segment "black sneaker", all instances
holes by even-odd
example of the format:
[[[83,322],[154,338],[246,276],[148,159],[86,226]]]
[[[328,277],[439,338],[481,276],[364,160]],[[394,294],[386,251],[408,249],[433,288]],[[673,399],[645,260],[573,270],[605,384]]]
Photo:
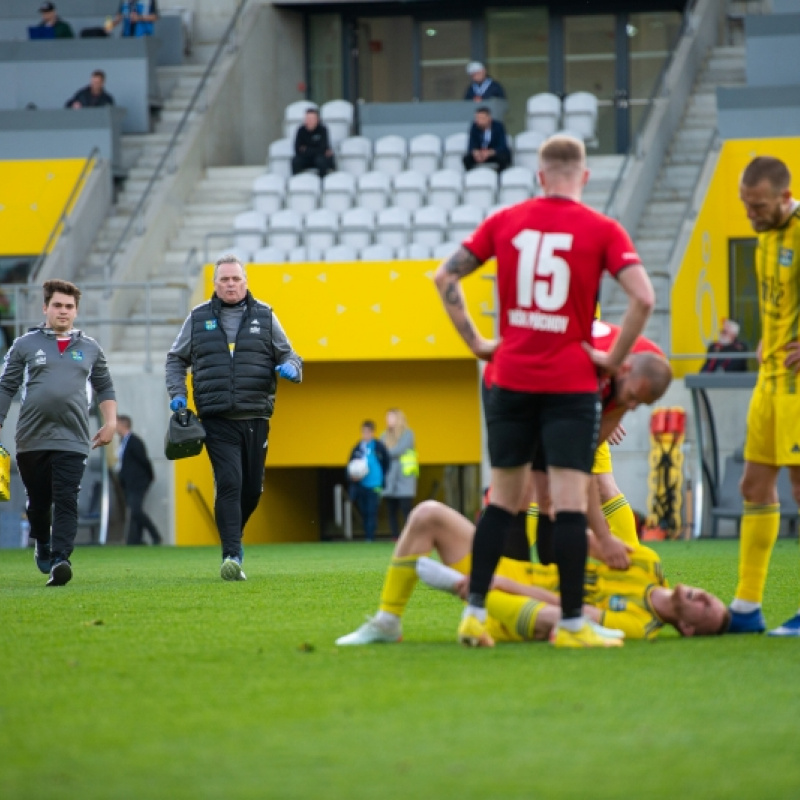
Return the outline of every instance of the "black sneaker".
[[[50,577],[45,586],[62,586],[68,583],[72,577],[72,571],[70,562],[64,559],[60,559],[54,563],[50,571]]]
[[[49,574],[52,566],[52,555],[49,542],[43,542],[39,540],[34,540],[34,556],[36,565],[40,572],[44,574]]]

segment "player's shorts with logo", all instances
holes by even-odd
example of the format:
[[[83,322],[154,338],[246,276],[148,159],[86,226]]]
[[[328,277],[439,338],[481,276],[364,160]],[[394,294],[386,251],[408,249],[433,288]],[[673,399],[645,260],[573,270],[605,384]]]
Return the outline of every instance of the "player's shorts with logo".
[[[747,461],[775,466],[793,466],[800,465],[800,394],[783,394],[766,391],[761,386],[757,386],[751,398],[747,419],[747,431],[744,452],[744,456]]]
[[[598,440],[601,407],[598,393],[524,393],[493,386],[489,394],[485,409],[490,460],[492,467],[505,468],[517,467],[530,463],[581,471],[587,474],[591,472]]]

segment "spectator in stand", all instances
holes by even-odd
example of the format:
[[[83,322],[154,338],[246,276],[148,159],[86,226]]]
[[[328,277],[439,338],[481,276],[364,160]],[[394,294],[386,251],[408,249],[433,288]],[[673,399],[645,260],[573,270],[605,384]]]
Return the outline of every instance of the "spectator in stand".
[[[53,38],[74,38],[74,33],[72,27],[66,22],[60,19],[56,11],[56,6],[51,2],[45,2],[40,5],[38,10],[41,16],[40,28],[53,28]]]
[[[109,105],[114,105],[114,100],[112,96],[105,91],[105,73],[101,70],[93,70],[89,84],[81,89],[71,98],[66,103],[64,107],[76,109],[98,107]]]
[[[105,26],[106,32],[110,34],[114,27],[122,23],[122,37],[135,37],[152,36],[154,32],[154,24],[159,19],[159,15],[156,0],[147,0],[143,2],[121,2],[117,14],[113,19],[109,18]]]
[[[319,110],[312,107],[306,111],[304,125],[299,127],[295,138],[295,154],[292,160],[292,171],[294,175],[309,169],[316,169],[319,173],[320,177],[324,177],[327,172],[335,170],[335,165],[328,132],[326,126],[320,123]]]
[[[719,339],[709,345],[706,360],[701,369],[702,373],[718,372],[747,372],[747,360],[743,358],[729,358],[724,354],[737,353],[745,353],[748,349],[747,345],[738,338],[740,327],[738,323],[731,319],[723,319],[719,334]]]
[[[495,98],[496,99],[505,99],[506,97],[504,89],[501,84],[496,81],[488,75],[485,66],[479,62],[471,62],[467,67],[466,71],[470,76],[471,82],[465,92],[464,99],[476,102],[480,102]]]
[[[362,423],[360,440],[352,449],[349,457],[347,470],[350,497],[361,516],[365,533],[365,540],[369,542],[375,541],[378,513],[382,493],[385,487],[385,479],[390,466],[391,459],[384,443],[375,437],[375,423],[371,420],[367,420]]]
[[[464,168],[469,170],[481,165],[496,165],[498,172],[505,169],[511,164],[511,155],[508,145],[505,127],[501,122],[492,119],[490,108],[482,106],[475,111],[475,119],[470,129],[468,151],[463,158]]]

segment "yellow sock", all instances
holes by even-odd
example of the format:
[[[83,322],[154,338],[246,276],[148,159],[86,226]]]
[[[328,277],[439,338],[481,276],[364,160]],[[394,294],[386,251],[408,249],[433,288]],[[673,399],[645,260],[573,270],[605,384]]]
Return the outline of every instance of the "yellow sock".
[[[780,521],[780,504],[756,504],[745,501],[741,525],[739,560],[739,579],[735,595],[736,599],[757,603],[761,603],[771,553],[779,533]]]
[[[539,510],[538,503],[535,502],[530,504],[527,511],[526,530],[530,547],[534,546],[536,542]]]
[[[624,494],[620,494],[602,504],[602,509],[612,533],[625,543],[633,547],[638,545],[638,540],[635,516]]]
[[[535,637],[535,625],[540,610],[544,607],[545,603],[518,595],[514,595],[499,591],[490,591],[486,599],[486,606],[489,616],[503,626],[512,641],[533,641]]]
[[[417,561],[423,554],[402,557],[393,557],[385,578],[381,594],[379,609],[398,616],[402,615],[418,580],[416,569]]]

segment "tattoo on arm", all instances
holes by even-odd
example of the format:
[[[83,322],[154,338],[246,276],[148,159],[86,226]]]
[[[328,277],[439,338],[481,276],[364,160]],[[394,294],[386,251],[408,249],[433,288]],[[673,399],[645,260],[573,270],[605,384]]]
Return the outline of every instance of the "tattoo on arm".
[[[445,263],[445,269],[448,274],[455,275],[462,278],[470,274],[477,269],[480,265],[476,257],[465,248],[461,246],[458,251]]]
[[[458,282],[454,281],[446,287],[443,294],[443,298],[447,306],[448,305],[463,310],[464,306],[464,295]]]

